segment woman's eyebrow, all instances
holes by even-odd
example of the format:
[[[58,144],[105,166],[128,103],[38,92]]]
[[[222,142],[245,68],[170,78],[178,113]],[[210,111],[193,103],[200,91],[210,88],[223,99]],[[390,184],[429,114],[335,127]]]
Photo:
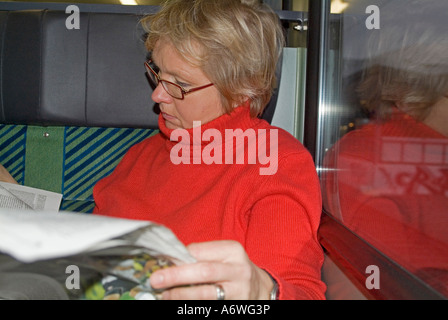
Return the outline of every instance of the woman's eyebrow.
[[[168,74],[175,77],[181,76],[175,71],[167,70],[164,70],[164,73]],[[152,61],[155,66],[161,73],[162,70],[161,69],[157,63],[155,59],[152,59]]]
[[[182,70],[165,70],[164,73],[175,78],[178,81],[187,83],[192,85],[196,84],[194,82],[195,80],[190,73],[186,72],[182,72]]]
[[[159,66],[156,61],[156,59],[152,58],[151,60],[158,69],[160,73],[161,72],[167,74],[174,77],[179,81],[180,81],[193,85],[195,85],[194,81],[190,72],[184,71],[181,68],[169,69],[162,70]]]

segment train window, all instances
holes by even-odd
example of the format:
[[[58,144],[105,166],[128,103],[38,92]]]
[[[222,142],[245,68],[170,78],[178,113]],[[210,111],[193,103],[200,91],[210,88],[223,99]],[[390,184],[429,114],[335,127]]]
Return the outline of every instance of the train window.
[[[448,47],[447,31],[448,3],[444,0],[419,1],[411,0],[376,1],[372,0],[352,0],[340,15],[327,15],[328,41],[321,57],[322,66],[315,158],[321,180],[325,212],[393,263],[439,296],[448,298],[448,136],[448,64],[446,58]],[[370,267],[377,266],[373,260]]]

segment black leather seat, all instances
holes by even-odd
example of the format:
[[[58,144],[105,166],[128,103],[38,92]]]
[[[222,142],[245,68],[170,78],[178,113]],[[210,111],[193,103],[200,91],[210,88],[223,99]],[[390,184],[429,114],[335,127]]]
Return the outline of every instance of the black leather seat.
[[[65,24],[68,16],[64,11],[40,10],[21,10],[17,11],[0,11],[0,34],[4,35],[0,44],[1,60],[0,123],[50,125],[157,128],[157,114],[153,112],[154,103],[150,98],[151,88],[146,78],[144,64],[147,53],[144,47],[144,33],[138,23],[141,16],[130,14],[108,13],[80,13],[80,29],[68,29]]]

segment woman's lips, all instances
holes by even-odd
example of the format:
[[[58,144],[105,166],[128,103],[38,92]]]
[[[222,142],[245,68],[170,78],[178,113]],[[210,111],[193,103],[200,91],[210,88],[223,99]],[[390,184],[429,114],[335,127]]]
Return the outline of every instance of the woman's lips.
[[[162,112],[162,116],[165,120],[170,121],[177,119],[173,116],[164,112]]]

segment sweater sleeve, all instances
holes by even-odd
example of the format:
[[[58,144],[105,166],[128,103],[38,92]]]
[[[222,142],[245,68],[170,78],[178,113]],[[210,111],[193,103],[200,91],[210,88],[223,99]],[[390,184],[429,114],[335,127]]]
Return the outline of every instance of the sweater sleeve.
[[[317,174],[311,157],[303,148],[302,152],[291,154],[279,160],[278,172],[271,176],[267,176],[265,181],[254,194],[253,204],[248,217],[248,231],[246,237],[246,251],[254,263],[271,274],[277,281],[279,285],[279,299],[325,299],[325,285],[321,280],[321,269],[323,262],[323,250],[318,241],[317,234],[321,213],[321,194]]]

